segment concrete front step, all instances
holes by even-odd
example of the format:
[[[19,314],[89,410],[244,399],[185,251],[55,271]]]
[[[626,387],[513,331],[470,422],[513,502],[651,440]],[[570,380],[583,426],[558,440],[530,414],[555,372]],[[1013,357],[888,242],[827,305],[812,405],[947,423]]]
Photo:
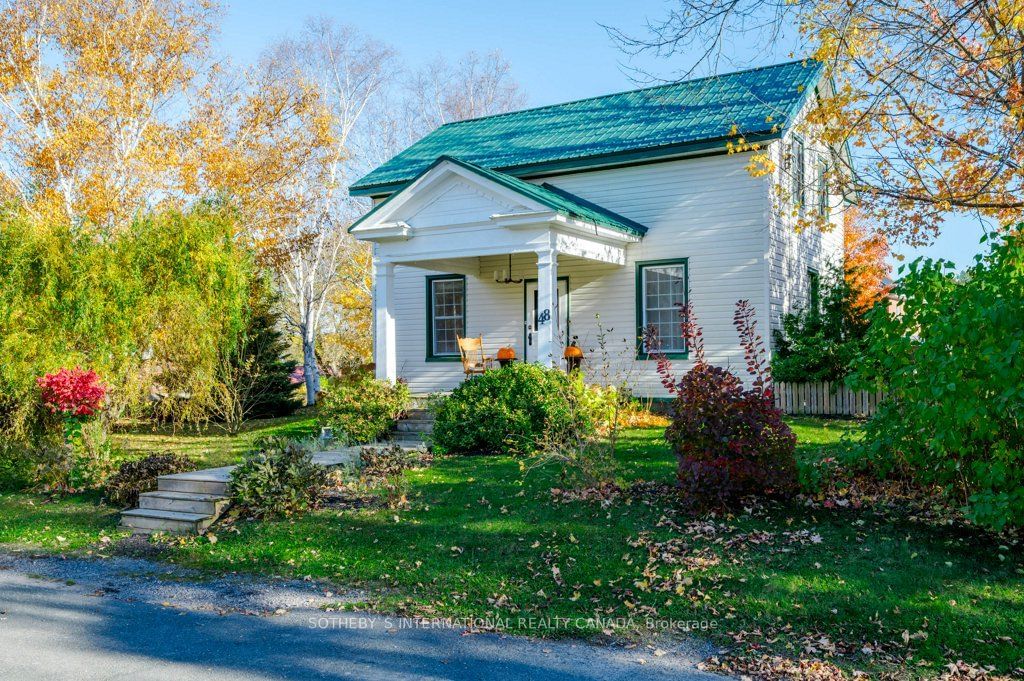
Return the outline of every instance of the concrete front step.
[[[396,425],[396,430],[400,432],[414,432],[418,433],[427,432],[432,432],[434,423],[433,420],[399,420]]]
[[[139,508],[143,509],[172,511],[204,514],[216,517],[220,515],[229,503],[229,498],[217,495],[170,491],[143,492],[139,498]]]
[[[130,528],[137,534],[150,534],[156,532],[162,532],[180,534],[196,534],[201,533],[213,523],[214,517],[205,514],[140,508],[122,512],[120,526]]]
[[[433,414],[426,408],[415,408],[407,411],[402,419],[398,420],[391,435],[393,441],[401,445],[419,448],[425,446],[425,438],[432,433],[435,420]]]

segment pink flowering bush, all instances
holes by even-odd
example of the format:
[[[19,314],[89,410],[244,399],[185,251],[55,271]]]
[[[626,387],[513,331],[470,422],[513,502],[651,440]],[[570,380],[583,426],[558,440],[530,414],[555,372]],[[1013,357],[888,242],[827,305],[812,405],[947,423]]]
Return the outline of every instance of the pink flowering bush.
[[[86,417],[95,415],[102,407],[107,390],[106,386],[100,382],[97,374],[93,370],[71,369],[62,368],[58,371],[36,379],[41,391],[42,400],[45,406],[53,412],[72,417]]]

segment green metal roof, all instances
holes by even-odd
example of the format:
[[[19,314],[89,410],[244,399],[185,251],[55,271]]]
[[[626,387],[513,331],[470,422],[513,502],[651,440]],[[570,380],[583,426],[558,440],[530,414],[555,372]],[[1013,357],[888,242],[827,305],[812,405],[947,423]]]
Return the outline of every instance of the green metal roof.
[[[673,155],[704,146],[720,146],[737,131],[750,141],[779,137],[809,91],[813,91],[821,72],[821,63],[804,60],[543,107],[445,124],[354,183],[349,190],[354,195],[379,195],[392,192],[414,178],[443,154],[480,166],[522,176],[578,167]]]
[[[633,236],[642,237],[647,231],[646,227],[627,218],[546,183],[542,185],[537,185],[497,171],[489,169],[448,156],[441,156],[419,173],[412,181],[414,181],[441,163],[450,162],[533,200],[562,215],[625,233]],[[350,226],[349,232],[390,202],[400,192],[395,192]]]

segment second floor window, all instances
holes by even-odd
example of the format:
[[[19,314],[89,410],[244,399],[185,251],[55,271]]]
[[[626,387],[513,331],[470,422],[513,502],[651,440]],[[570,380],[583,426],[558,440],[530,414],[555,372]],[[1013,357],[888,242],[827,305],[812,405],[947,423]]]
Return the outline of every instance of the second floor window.
[[[818,203],[818,212],[820,217],[826,220],[830,219],[830,198],[827,177],[827,165],[821,162],[818,166],[818,179],[817,183]]]
[[[799,209],[802,215],[805,204],[805,149],[804,140],[800,137],[794,136],[790,142],[789,164],[791,180],[791,197],[794,204]]]

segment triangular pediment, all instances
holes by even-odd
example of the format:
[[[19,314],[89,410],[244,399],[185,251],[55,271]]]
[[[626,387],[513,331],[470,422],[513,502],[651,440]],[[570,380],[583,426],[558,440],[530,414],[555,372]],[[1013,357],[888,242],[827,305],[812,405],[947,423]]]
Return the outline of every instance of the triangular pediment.
[[[496,215],[506,215],[544,210],[544,206],[487,178],[470,171],[455,163],[441,162],[417,180],[390,197],[352,227],[352,233],[368,232],[379,229],[384,225],[403,224],[416,230],[484,223]]]
[[[512,201],[494,192],[492,188],[486,186],[487,180],[470,182],[461,177],[451,176],[430,191],[404,210],[405,215],[399,219],[416,228],[421,228],[482,222],[488,220],[492,215],[511,213],[528,210],[521,201]]]

